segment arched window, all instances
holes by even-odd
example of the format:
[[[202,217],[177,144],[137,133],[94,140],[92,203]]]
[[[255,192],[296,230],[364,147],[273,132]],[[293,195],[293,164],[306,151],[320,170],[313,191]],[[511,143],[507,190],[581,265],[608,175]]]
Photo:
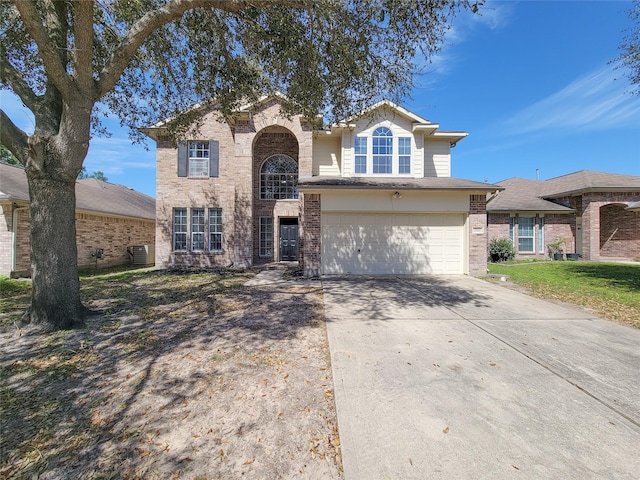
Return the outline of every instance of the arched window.
[[[263,164],[260,171],[260,198],[276,200],[283,199],[298,199],[298,194],[297,184],[298,178],[298,166],[296,161],[287,155],[277,154],[266,159]]]
[[[372,138],[373,170],[373,174],[392,174],[393,140],[392,132],[387,127],[378,127],[374,132]]]

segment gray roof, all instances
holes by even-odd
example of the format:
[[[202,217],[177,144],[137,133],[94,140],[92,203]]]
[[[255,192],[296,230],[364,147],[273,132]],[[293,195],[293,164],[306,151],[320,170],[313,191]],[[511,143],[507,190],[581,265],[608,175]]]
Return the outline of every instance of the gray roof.
[[[498,183],[505,189],[487,202],[487,211],[528,211],[562,213],[568,213],[573,212],[573,209],[567,207],[539,197],[544,182],[520,178],[512,178]]]
[[[155,220],[155,199],[125,186],[110,183],[91,178],[76,181],[76,208],[80,210],[126,217]],[[26,175],[22,168],[8,165],[0,164],[0,200],[23,202],[29,202],[29,193]]]
[[[501,190],[501,186],[457,178],[444,177],[405,178],[393,177],[362,177],[316,176],[314,177],[301,177],[298,181],[298,187],[302,189],[309,188],[338,189],[401,189],[424,190],[470,190],[486,192],[492,192],[497,190]]]
[[[533,211],[542,212],[569,213],[574,210],[551,201],[555,198],[563,197],[591,191],[606,192],[636,192],[640,193],[640,176],[635,176],[584,170],[542,181],[519,178],[512,178],[497,183],[506,189],[488,200],[487,211]]]
[[[555,197],[588,191],[640,191],[640,176],[627,175],[586,170],[582,170],[573,173],[549,179],[544,182],[540,194],[545,197]]]

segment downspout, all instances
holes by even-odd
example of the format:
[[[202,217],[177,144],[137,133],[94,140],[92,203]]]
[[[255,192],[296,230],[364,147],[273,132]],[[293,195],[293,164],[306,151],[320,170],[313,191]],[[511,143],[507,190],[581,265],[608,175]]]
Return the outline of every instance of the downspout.
[[[18,207],[13,209],[12,214],[12,226],[11,249],[11,275],[16,271],[17,261],[17,240],[18,218],[18,212],[30,208],[27,206],[22,207]]]

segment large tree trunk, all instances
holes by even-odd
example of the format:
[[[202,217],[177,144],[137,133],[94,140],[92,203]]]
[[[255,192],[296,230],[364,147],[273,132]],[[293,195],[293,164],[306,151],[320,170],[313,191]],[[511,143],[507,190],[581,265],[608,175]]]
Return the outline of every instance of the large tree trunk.
[[[78,142],[73,139],[61,142],[61,137],[44,139],[34,136],[30,138],[30,159],[25,168],[29,184],[31,236],[31,275],[33,286],[31,297],[31,305],[23,317],[23,323],[37,324],[46,330],[61,330],[83,326],[86,309],[80,301],[80,280],[78,276],[78,262],[75,215],[76,207],[76,178],[88,148],[88,133],[86,142]]]
[[[44,172],[27,169],[30,194],[31,262],[33,288],[31,305],[25,316],[24,321],[39,325],[46,330],[68,329],[83,325],[83,315],[85,310],[80,300],[80,288],[77,267],[77,254],[75,220],[75,179],[53,178]]]

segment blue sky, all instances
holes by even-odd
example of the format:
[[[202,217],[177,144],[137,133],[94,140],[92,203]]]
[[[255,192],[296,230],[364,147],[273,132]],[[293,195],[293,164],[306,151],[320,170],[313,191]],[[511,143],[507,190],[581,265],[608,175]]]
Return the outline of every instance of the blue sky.
[[[417,81],[412,97],[403,102],[403,106],[447,130],[462,130],[471,134],[452,150],[452,175],[461,178],[493,182],[516,176],[535,179],[537,168],[541,180],[585,169],[640,175],[640,97],[628,94],[629,84],[620,71],[609,63],[619,55],[618,46],[631,23],[626,12],[633,6],[631,1],[529,1],[489,1],[482,10],[482,15],[460,14],[455,18],[442,50]],[[111,182],[126,185],[155,197],[155,144],[150,140],[148,152],[141,146],[131,144],[125,129],[120,128],[117,119],[107,118],[104,125],[114,134],[111,138],[93,138],[85,165],[89,173],[101,169]],[[20,127],[32,130],[32,121],[27,109],[5,92],[1,92],[1,105]]]

